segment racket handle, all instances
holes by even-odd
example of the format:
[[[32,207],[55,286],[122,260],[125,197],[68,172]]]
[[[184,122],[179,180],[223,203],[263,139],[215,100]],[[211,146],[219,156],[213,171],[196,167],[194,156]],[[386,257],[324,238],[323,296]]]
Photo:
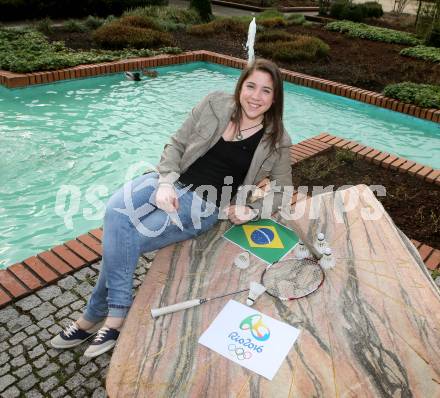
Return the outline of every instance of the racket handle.
[[[177,312],[181,310],[187,309],[192,307],[197,306],[205,302],[205,300],[203,299],[194,299],[192,300],[186,301],[167,306],[159,308],[151,309],[151,314],[153,318],[154,318],[171,313]]]

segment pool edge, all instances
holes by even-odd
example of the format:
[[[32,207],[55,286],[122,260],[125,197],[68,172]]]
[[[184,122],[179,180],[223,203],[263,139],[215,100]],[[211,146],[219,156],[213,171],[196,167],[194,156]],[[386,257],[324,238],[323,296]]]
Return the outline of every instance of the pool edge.
[[[205,50],[198,50],[176,55],[160,55],[146,58],[132,58],[124,60],[79,66],[52,71],[21,74],[0,70],[0,84],[8,88],[21,88],[37,84],[51,83],[56,81],[96,76],[127,71],[135,69],[180,64],[200,61],[214,63],[235,68],[242,69],[246,66],[247,60]],[[440,109],[425,108],[402,102],[392,98],[386,97],[379,93],[332,81],[284,69],[280,69],[284,80],[295,84],[315,89],[398,112],[440,124]]]

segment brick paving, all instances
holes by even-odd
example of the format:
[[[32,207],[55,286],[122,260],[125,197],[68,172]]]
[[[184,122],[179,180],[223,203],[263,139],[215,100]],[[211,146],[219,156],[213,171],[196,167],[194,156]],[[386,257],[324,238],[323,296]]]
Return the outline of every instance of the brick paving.
[[[50,340],[73,320],[77,319],[82,313],[93,288],[96,283],[101,263],[97,262],[63,278],[56,283],[45,287],[26,297],[11,304],[0,310],[0,396],[4,398],[27,397],[31,398],[46,397],[54,398],[61,397],[65,398],[88,397],[96,398],[107,397],[105,390],[105,378],[113,350],[95,358],[87,358],[82,355],[88,346],[87,342],[73,348],[63,350],[55,349],[50,346]],[[135,295],[154,257],[154,252],[141,257],[134,276],[133,295]]]

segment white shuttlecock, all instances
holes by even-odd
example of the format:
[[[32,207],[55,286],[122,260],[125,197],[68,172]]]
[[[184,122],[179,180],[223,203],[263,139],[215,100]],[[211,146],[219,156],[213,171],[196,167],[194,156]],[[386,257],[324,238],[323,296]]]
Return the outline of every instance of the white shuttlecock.
[[[319,262],[322,268],[327,269],[333,268],[336,265],[334,256],[332,254],[331,248],[327,247],[328,248],[325,248],[323,255]]]
[[[250,264],[250,257],[248,252],[246,251],[247,252],[243,252],[237,255],[234,260],[234,265],[241,269],[246,269]]]
[[[317,238],[315,243],[315,247],[319,253],[323,254],[327,245],[327,241],[326,243],[325,237],[323,233],[318,233]]]
[[[310,252],[302,240],[299,240],[295,253],[296,258],[301,259],[302,259],[306,258],[310,256]]]
[[[258,297],[262,295],[266,290],[266,289],[262,284],[255,282],[251,282],[250,284],[250,288],[248,296],[246,303],[248,306],[252,306]]]

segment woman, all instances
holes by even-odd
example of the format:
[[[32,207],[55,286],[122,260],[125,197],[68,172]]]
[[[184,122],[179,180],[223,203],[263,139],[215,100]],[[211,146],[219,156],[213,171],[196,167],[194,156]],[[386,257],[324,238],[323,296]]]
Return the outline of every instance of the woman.
[[[50,341],[55,348],[71,348],[96,335],[84,355],[92,358],[107,351],[115,345],[121,328],[132,302],[132,289],[133,275],[140,255],[195,236],[213,227],[222,214],[235,224],[241,224],[260,216],[263,205],[262,199],[250,203],[244,186],[253,186],[266,177],[276,181],[277,186],[291,185],[289,148],[292,144],[282,124],[283,104],[283,84],[279,69],[270,61],[259,59],[243,70],[233,96],[222,92],[211,93],[198,104],[165,148],[158,167],[158,173],[150,173],[139,177],[128,183],[111,197],[107,205],[104,221],[103,254],[102,266],[97,283],[88,302],[85,313]],[[148,210],[136,221],[127,216],[127,192],[134,209],[143,208]],[[282,199],[282,191],[273,193],[273,201],[266,210],[269,214],[279,209]],[[243,204],[230,204],[230,196],[244,197]]]

